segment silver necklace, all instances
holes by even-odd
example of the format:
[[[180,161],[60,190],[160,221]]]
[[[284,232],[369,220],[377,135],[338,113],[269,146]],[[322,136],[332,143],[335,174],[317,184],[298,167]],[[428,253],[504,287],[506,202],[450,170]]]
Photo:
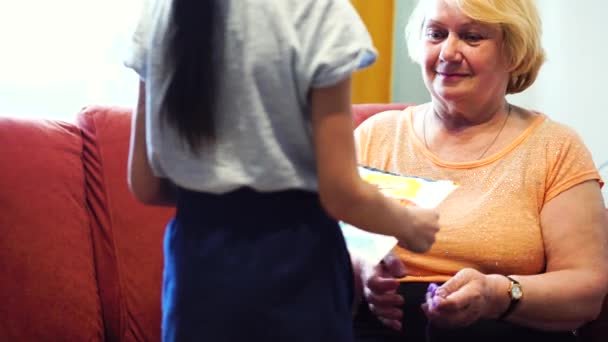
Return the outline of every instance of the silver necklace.
[[[492,140],[483,151],[475,160],[480,160],[488,151],[494,144],[495,143],[505,127],[511,113],[512,108],[511,104],[508,104],[508,111],[504,121],[500,129]],[[426,111],[425,115],[423,118],[423,138],[426,149],[430,151],[430,149],[427,140],[426,131],[426,127],[427,115],[429,111]]]

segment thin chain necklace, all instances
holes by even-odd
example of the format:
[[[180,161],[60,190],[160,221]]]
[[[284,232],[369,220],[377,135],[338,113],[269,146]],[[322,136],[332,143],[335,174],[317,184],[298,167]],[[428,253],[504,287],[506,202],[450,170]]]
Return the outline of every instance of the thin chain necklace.
[[[495,143],[505,127],[511,113],[512,108],[511,104],[508,104],[508,111],[504,121],[500,129],[492,140],[483,151],[475,160],[480,160],[488,151],[494,144]],[[427,115],[429,111],[427,110],[423,118],[423,138],[426,149],[430,151],[430,149],[427,140],[426,131],[426,127]],[[429,108],[433,108],[431,104]]]

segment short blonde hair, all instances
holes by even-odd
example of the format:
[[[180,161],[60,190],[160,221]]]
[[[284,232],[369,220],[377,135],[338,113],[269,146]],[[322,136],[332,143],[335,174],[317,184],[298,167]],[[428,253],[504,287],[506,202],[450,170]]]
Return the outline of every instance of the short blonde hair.
[[[521,92],[533,84],[545,59],[545,53],[541,45],[541,38],[542,30],[540,16],[533,0],[442,0],[451,5],[455,5],[463,14],[476,21],[488,24],[498,24],[502,27],[504,36],[503,45],[503,50],[512,69],[510,78],[507,88],[507,95]],[[408,22],[405,31],[409,54],[413,61],[420,64],[421,42],[425,17],[425,13],[427,0],[419,0]]]

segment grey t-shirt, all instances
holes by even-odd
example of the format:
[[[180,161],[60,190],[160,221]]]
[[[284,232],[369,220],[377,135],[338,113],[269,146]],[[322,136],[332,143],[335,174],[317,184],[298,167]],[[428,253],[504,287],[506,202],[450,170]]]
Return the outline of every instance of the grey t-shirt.
[[[133,38],[133,49],[125,64],[136,71],[146,83],[147,152],[154,172],[157,176],[168,178],[181,187],[204,192],[223,193],[245,186],[264,192],[291,189],[318,190],[308,97],[310,89],[332,85],[350,76],[356,69],[367,66],[375,61],[376,55],[369,33],[349,0],[222,0],[228,8],[226,19],[224,65],[221,78],[216,116],[217,142],[210,146],[204,146],[198,156],[192,154],[173,128],[160,122],[159,103],[166,88],[166,78],[162,68],[158,42],[167,26],[172,0],[155,0],[147,5]]]

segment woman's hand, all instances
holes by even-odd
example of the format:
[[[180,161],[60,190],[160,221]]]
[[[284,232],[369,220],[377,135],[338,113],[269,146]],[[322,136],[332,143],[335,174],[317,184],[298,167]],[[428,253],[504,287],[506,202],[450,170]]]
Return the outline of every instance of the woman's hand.
[[[460,271],[436,290],[433,298],[428,298],[426,303],[421,306],[429,320],[435,325],[443,327],[465,327],[482,318],[497,318],[507,307],[509,303],[507,292],[509,282],[506,277],[498,275],[485,275],[473,269],[466,268]]]
[[[391,252],[391,253],[384,258],[383,262],[373,267],[369,267],[362,272],[363,292],[371,312],[375,314],[382,323],[395,330],[400,331],[402,326],[401,321],[403,316],[402,307],[404,302],[402,296],[396,293],[400,283],[395,279],[405,275],[405,267],[399,258]]]

